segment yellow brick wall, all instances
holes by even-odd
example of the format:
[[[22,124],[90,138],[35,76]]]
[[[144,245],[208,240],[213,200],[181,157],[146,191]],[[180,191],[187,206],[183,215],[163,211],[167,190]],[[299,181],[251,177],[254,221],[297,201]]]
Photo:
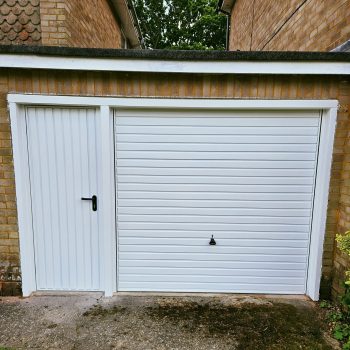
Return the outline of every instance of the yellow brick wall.
[[[350,230],[350,130],[350,126],[344,123],[344,129],[341,135],[345,137],[342,147],[343,149],[343,157],[342,155],[343,165],[340,174],[339,180],[335,179],[332,181],[340,181],[340,190],[337,194],[339,197],[339,208],[337,214],[338,214],[335,218],[336,232],[344,233],[346,231]],[[341,252],[335,244],[335,247],[333,257],[333,290],[335,291],[335,295],[342,293],[345,273],[346,269],[350,269],[350,259],[346,254]],[[350,101],[350,87],[348,83],[342,81],[339,91],[341,106],[339,111],[339,115],[349,115]],[[341,151],[339,149],[339,157]]]
[[[229,50],[276,51],[330,51],[350,39],[350,0],[237,0],[231,14],[231,26],[229,46]]]
[[[40,8],[42,45],[51,46],[68,46],[69,33],[66,27],[65,21],[67,20],[65,0],[40,0]]]
[[[42,45],[55,46],[83,47],[98,48],[121,48],[122,44],[122,35],[120,27],[107,0],[40,0],[41,29],[42,33]]]
[[[0,159],[1,163],[0,178],[0,208],[1,212],[0,233],[0,269],[13,271],[13,278],[18,278],[19,256],[14,191],[12,158],[8,114],[6,107],[6,92],[35,93],[69,95],[154,97],[236,98],[285,99],[339,99],[341,106],[338,118],[332,168],[326,235],[323,260],[323,274],[326,279],[331,278],[334,255],[334,236],[338,230],[346,227],[349,220],[350,182],[350,143],[349,132],[350,82],[341,78],[324,77],[278,76],[201,75],[181,74],[159,74],[83,72],[63,72],[31,71],[23,70],[11,71],[2,70],[0,74],[0,111],[1,125],[0,140]],[[337,255],[335,263],[339,265],[334,278],[333,292],[339,294],[346,262],[343,256]]]
[[[9,117],[7,107],[6,97],[8,90],[8,80],[6,76],[0,74],[0,296],[3,294],[10,295],[20,293],[20,286],[16,281],[20,280],[19,265],[19,246],[17,222],[16,200],[14,178],[14,174],[12,156],[12,150]]]

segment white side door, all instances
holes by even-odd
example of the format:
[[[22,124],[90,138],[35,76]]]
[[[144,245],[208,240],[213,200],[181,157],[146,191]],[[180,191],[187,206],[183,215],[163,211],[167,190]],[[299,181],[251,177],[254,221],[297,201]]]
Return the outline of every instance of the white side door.
[[[26,112],[26,118],[28,149],[28,159],[30,175],[30,188],[32,203],[32,218],[34,238],[35,261],[37,290],[92,291],[101,290],[102,265],[101,260],[101,231],[99,223],[99,192],[100,188],[99,161],[100,148],[98,114],[96,109],[88,108],[27,107]],[[93,195],[98,198],[94,207],[92,200],[82,200],[83,197],[91,199]]]

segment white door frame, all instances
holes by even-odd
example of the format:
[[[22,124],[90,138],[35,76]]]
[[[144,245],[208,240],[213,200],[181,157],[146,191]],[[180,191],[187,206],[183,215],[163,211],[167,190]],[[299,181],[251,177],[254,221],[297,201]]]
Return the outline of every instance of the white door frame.
[[[112,109],[134,108],[149,109],[193,109],[238,110],[315,110],[322,111],[322,118],[315,190],[306,293],[312,300],[318,300],[322,265],[323,246],[326,223],[329,187],[334,139],[338,104],[338,100],[286,100],[228,99],[179,99],[131,98],[60,96],[24,94],[9,94],[8,99],[10,114],[14,161],[18,218],[20,245],[23,295],[27,296],[36,290],[32,222],[30,207],[28,156],[27,152],[24,114],[23,110],[25,106],[34,105],[98,107],[100,112],[101,132],[101,151],[103,188],[100,197],[100,208],[102,215],[101,229],[104,234],[104,254],[102,258],[105,274],[102,278],[102,283],[105,296],[110,296],[117,291],[116,275],[117,271],[116,260],[116,221],[114,165],[113,118]]]

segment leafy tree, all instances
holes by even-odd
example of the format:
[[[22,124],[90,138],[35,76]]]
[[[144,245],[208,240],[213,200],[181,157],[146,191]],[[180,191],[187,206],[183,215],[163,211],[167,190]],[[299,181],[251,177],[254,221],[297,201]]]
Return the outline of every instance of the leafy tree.
[[[217,0],[134,0],[135,9],[137,13],[144,38],[146,47],[152,49],[215,49],[220,50],[225,49],[226,17],[216,13]]]

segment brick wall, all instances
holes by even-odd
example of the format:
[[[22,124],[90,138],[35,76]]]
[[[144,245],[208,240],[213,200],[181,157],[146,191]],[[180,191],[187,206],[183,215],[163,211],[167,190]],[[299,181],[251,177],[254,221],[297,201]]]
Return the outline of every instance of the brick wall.
[[[42,34],[42,44],[52,46],[90,47],[93,48],[120,48],[122,45],[122,36],[120,27],[111,9],[107,0],[41,0],[40,5],[41,24]]]
[[[16,200],[13,168],[12,153],[11,137],[9,119],[7,108],[6,96],[8,89],[8,80],[6,76],[0,74],[0,295],[15,295],[20,293],[20,275],[19,252],[19,244],[17,222]]]
[[[343,146],[343,163],[340,175],[340,192],[336,194],[339,196],[339,205],[337,219],[335,223],[336,231],[342,233],[350,230],[350,129],[349,124],[347,128],[342,132],[345,137]],[[333,287],[334,295],[338,295],[342,293],[345,274],[346,270],[350,269],[350,258],[344,253],[339,250],[335,244],[335,246],[333,257],[333,262],[334,266],[333,271]],[[344,82],[340,86],[339,92],[340,92],[340,98],[341,106],[339,112],[340,115],[349,115],[350,101],[350,85]],[[338,181],[335,178],[334,181]]]
[[[69,33],[66,27],[67,13],[65,4],[66,0],[40,0],[40,15],[41,19],[42,39],[42,45],[53,46],[68,46]]]
[[[326,281],[331,279],[334,254],[334,235],[340,229],[349,229],[350,215],[349,207],[350,197],[350,138],[349,132],[350,82],[340,78],[325,77],[277,76],[253,76],[225,75],[215,76],[175,74],[156,74],[79,72],[13,71],[2,70],[0,74],[0,160],[1,164],[0,177],[0,270],[8,271],[7,274],[0,274],[4,286],[9,286],[8,292],[15,291],[16,283],[4,283],[4,281],[18,278],[19,257],[13,176],[12,156],[8,115],[6,107],[6,92],[13,92],[70,95],[115,96],[141,96],[213,98],[307,99],[339,99],[341,106],[339,111],[333,159],[325,244],[323,259],[323,275]],[[335,263],[337,267],[333,285],[334,294],[341,292],[341,282],[347,261],[344,256],[337,253]]]
[[[112,12],[107,0],[87,0],[83,1],[77,0],[71,1],[67,1],[67,10],[68,14],[67,27],[70,33],[69,46],[96,47],[101,48],[121,48],[122,38],[121,30]]]
[[[350,39],[350,0],[237,0],[235,4],[231,15],[230,50],[238,50],[297,51],[329,51]]]

